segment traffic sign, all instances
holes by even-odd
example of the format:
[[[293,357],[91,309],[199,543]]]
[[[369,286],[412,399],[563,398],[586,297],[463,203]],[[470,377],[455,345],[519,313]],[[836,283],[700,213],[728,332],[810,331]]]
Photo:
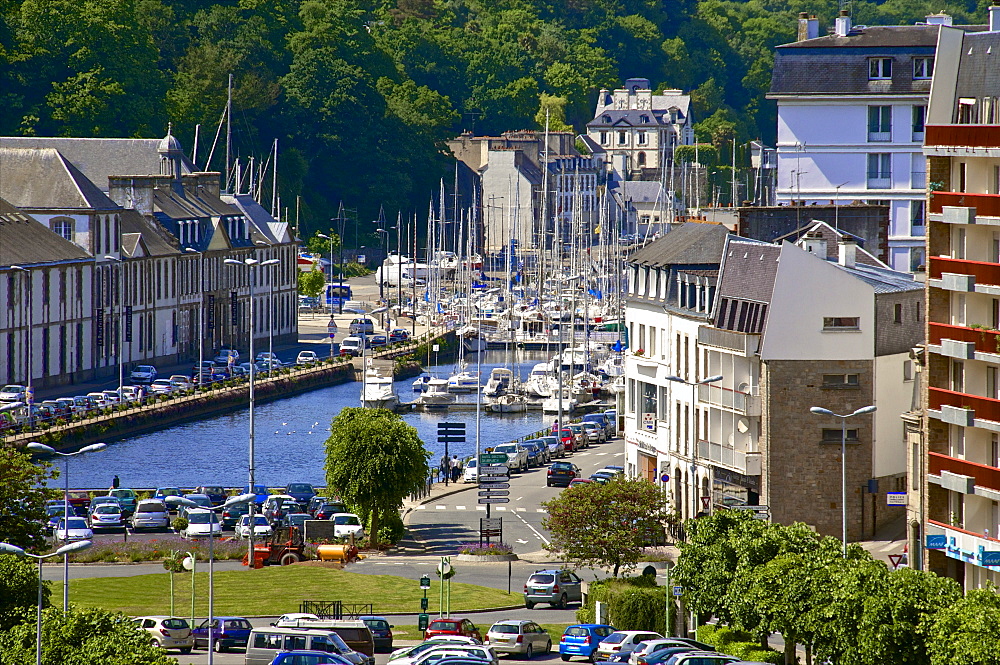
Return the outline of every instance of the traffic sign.
[[[479,504],[502,504],[509,503],[510,499],[506,497],[485,497],[477,499]]]
[[[487,490],[485,491],[479,491],[477,496],[484,497],[505,496],[509,496],[509,490]]]
[[[711,505],[711,497],[707,496],[701,497],[701,501],[702,507],[705,511],[709,509]]]
[[[488,482],[504,482],[509,480],[509,476],[503,475],[492,475],[488,476],[479,476],[479,483]]]
[[[494,490],[509,489],[511,484],[504,482],[496,482],[488,483],[480,482],[478,486],[481,489],[496,489]]]
[[[726,507],[729,509],[738,510],[750,510],[756,512],[769,512],[769,506],[763,505],[731,505]]]
[[[898,568],[903,559],[905,555],[903,554],[889,554],[888,557],[891,563],[894,570]]]
[[[681,586],[673,586],[672,589],[673,594],[675,597],[679,597],[683,595],[683,587]]]
[[[482,466],[477,470],[481,473],[485,475],[492,474],[509,474],[509,468],[505,465],[489,465],[487,466]]]
[[[502,518],[480,518],[480,529],[498,529],[502,528]]]
[[[508,458],[506,453],[481,453],[479,456],[479,465],[501,464],[505,463]]]

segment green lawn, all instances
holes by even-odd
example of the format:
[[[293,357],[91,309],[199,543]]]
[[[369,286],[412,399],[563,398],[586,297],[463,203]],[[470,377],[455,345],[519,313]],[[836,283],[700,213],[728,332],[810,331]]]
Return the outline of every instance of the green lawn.
[[[215,615],[273,616],[298,610],[302,600],[328,601],[339,600],[349,603],[372,603],[374,613],[391,612],[419,612],[421,592],[416,581],[390,575],[368,575],[321,567],[288,566],[215,573]],[[94,578],[71,580],[70,595],[72,603],[120,611],[130,615],[165,614],[170,612],[170,576],[164,573],[128,577]],[[522,601],[521,595],[469,584],[453,582],[451,586],[451,609],[454,615],[468,610],[516,605]],[[189,573],[174,574],[175,614],[188,617],[191,612],[191,577]],[[195,580],[195,615],[207,616],[208,573],[199,570]],[[438,612],[438,579],[432,579],[432,588],[428,593],[430,614]],[[61,582],[52,582],[52,598],[61,597]]]

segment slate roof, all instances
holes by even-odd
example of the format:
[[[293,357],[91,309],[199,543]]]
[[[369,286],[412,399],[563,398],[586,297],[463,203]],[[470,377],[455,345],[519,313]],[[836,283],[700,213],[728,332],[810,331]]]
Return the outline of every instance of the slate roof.
[[[962,52],[959,61],[959,71],[956,84],[956,96],[981,98],[996,96],[1000,86],[1000,69],[997,65],[997,59],[1000,55],[1000,32],[983,32],[964,35]]]
[[[143,215],[134,209],[124,209],[121,213],[121,225],[125,254],[130,257],[135,257],[140,238],[148,256],[164,256],[180,254],[180,250],[176,239],[161,227],[153,228]]]
[[[864,239],[859,236],[840,230],[835,229],[827,223],[822,221],[813,221],[812,223],[783,236],[777,238],[773,241],[778,244],[786,240],[803,247],[804,237],[807,233],[819,233],[826,242],[827,254],[825,259],[839,261],[839,242],[844,238],[853,238],[857,244],[856,255],[856,262],[879,267],[888,268],[889,266],[874,256],[863,247]]]
[[[112,201],[82,173],[60,153],[51,148],[15,149],[0,147],[0,168],[2,172],[0,179],[0,196],[17,208],[84,210],[114,210],[120,207]]]
[[[102,191],[109,191],[108,175],[161,175],[159,147],[163,139],[82,138],[28,137],[0,137],[0,147],[21,148],[47,148],[56,149]],[[190,160],[181,156],[181,172],[187,174],[197,170]]]
[[[590,127],[617,127],[621,126],[632,127],[647,127],[672,125],[670,115],[667,109],[640,110],[636,109],[623,110],[607,109],[600,112],[597,116],[586,125]],[[677,116],[682,125],[687,114],[679,110]],[[643,123],[643,116],[648,120]],[[605,120],[606,115],[609,119]]]
[[[21,211],[4,199],[0,198],[0,266],[20,265],[25,267],[34,265],[73,261],[93,261],[92,257],[80,247],[51,231],[43,224]]]
[[[885,268],[857,263],[851,269],[834,262],[837,267],[872,286],[876,294],[923,290],[923,284],[915,280],[911,274],[900,272]]]
[[[664,198],[666,193],[660,182],[656,181],[622,181],[615,185],[623,202],[640,203],[655,203]]]
[[[678,227],[641,249],[628,258],[628,263],[635,265],[655,267],[680,266],[716,265],[720,263],[728,232],[725,226],[690,222]]]
[[[722,262],[718,292],[718,297],[769,303],[772,296],[776,277],[781,246],[760,241],[734,236],[729,236]]]

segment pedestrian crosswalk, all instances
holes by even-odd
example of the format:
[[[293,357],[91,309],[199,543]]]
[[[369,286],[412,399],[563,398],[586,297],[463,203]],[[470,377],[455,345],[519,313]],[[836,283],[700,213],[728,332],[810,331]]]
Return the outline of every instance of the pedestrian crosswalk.
[[[520,507],[494,506],[492,510],[502,512],[528,512],[529,508]],[[443,504],[435,504],[432,509],[439,510],[447,510],[451,509],[463,511],[469,508],[463,505],[450,506]],[[475,506],[475,510],[485,512],[488,508],[485,506]],[[414,510],[424,510],[428,509],[429,505],[419,505]],[[546,513],[547,511],[541,508],[535,508],[534,513]]]

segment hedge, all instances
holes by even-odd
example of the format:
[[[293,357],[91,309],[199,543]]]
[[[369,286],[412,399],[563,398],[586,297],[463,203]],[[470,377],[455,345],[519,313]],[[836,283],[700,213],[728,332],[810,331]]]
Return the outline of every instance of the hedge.
[[[762,648],[759,642],[754,640],[751,634],[724,626],[706,624],[698,627],[697,632],[697,639],[713,646],[721,652],[737,657],[743,660],[770,663],[774,665],[784,665],[784,654],[775,650]]]
[[[664,629],[665,602],[664,587],[657,585],[655,579],[649,576],[633,577],[601,580],[590,584],[586,602],[577,612],[577,620],[582,623],[593,623],[595,619],[595,604],[599,601],[606,604],[609,622],[619,630],[642,630],[662,633]]]

